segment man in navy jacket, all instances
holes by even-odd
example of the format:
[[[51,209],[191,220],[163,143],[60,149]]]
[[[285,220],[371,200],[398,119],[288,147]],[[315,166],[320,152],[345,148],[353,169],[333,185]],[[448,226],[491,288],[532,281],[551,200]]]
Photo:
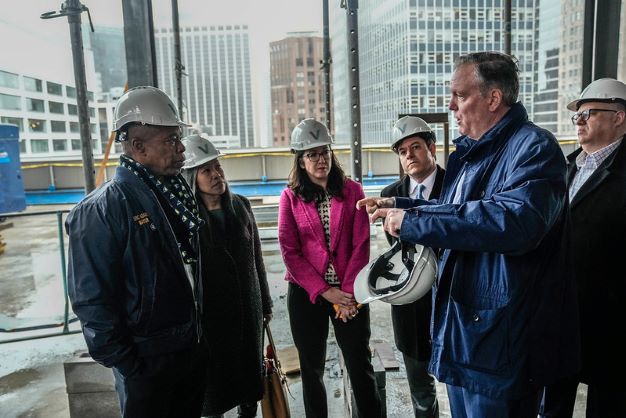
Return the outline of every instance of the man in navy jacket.
[[[194,198],[187,185],[179,174],[184,158],[179,119],[174,105],[167,95],[154,87],[137,87],[124,94],[117,102],[115,128],[124,150],[114,178],[81,201],[69,214],[66,225],[69,236],[69,294],[73,309],[80,321],[90,354],[95,361],[113,369],[123,418],[138,418],[149,417],[194,418],[200,415],[206,368],[199,321],[201,294],[199,279],[197,234],[200,223]]]
[[[452,95],[449,105],[462,136],[455,140],[456,151],[450,155],[442,192],[438,203],[398,198],[394,201],[369,198],[361,202],[372,214],[373,220],[385,215],[385,230],[403,240],[441,249],[438,279],[433,289],[432,352],[429,370],[440,381],[446,383],[452,415],[462,417],[537,417],[543,385],[574,372],[579,368],[579,337],[575,288],[567,259],[568,217],[565,158],[553,135],[528,121],[526,110],[517,100],[519,86],[517,65],[509,55],[492,52],[479,52],[458,57],[450,86]]]
[[[432,305],[431,301],[432,295],[430,291],[426,295],[412,303],[405,305],[392,305],[391,313],[396,345],[403,355],[415,418],[435,418],[439,416],[439,409],[436,396],[435,379],[428,372],[428,364],[431,355],[430,322]],[[405,116],[394,124],[392,149],[398,156],[405,176],[381,190],[381,197],[409,197],[415,199],[437,199],[440,193],[445,172],[436,162],[436,137],[429,125],[419,117]],[[393,238],[387,234],[387,239],[391,245]]]

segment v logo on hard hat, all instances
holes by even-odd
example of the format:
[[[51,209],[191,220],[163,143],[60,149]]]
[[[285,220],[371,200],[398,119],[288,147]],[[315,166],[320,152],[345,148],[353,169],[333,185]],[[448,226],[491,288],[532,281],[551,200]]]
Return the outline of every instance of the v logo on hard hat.
[[[403,135],[406,129],[407,124],[405,123],[401,126],[396,126],[397,129],[400,130],[400,131]]]
[[[312,135],[315,140],[319,139],[320,129],[317,129],[316,133],[312,133],[314,132],[310,131],[311,137]]]
[[[210,153],[209,152],[209,148],[208,144],[205,144],[197,147],[204,152],[206,154]]]

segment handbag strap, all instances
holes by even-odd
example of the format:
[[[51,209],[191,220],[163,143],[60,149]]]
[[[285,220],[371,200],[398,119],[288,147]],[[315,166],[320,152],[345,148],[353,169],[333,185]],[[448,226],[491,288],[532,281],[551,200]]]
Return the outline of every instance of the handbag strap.
[[[279,361],[277,352],[269,325],[268,320],[267,322],[264,318],[263,322],[265,333],[267,334],[268,340],[274,356],[274,359],[278,365]]]

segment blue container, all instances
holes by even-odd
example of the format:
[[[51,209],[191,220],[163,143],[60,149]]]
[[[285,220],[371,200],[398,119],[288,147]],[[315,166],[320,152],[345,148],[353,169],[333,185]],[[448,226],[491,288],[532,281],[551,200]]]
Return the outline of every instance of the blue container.
[[[26,208],[26,201],[21,172],[19,142],[19,130],[16,125],[0,124],[0,213],[5,213],[21,211]]]

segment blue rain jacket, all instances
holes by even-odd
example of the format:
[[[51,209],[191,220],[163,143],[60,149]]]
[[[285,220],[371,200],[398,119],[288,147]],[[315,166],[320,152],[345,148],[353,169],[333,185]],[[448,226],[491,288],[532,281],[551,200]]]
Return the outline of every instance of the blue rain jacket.
[[[580,366],[578,320],[574,281],[567,258],[569,215],[566,197],[566,159],[553,135],[529,122],[524,107],[518,103],[477,142],[465,136],[455,140],[457,150],[450,155],[442,193],[438,203],[397,199],[397,207],[419,206],[408,209],[401,226],[401,239],[441,249],[438,280],[434,287],[431,329],[433,345],[430,370],[439,381],[495,398],[518,399],[548,383],[577,371]],[[460,202],[453,204],[457,184],[464,171],[465,175]]]

